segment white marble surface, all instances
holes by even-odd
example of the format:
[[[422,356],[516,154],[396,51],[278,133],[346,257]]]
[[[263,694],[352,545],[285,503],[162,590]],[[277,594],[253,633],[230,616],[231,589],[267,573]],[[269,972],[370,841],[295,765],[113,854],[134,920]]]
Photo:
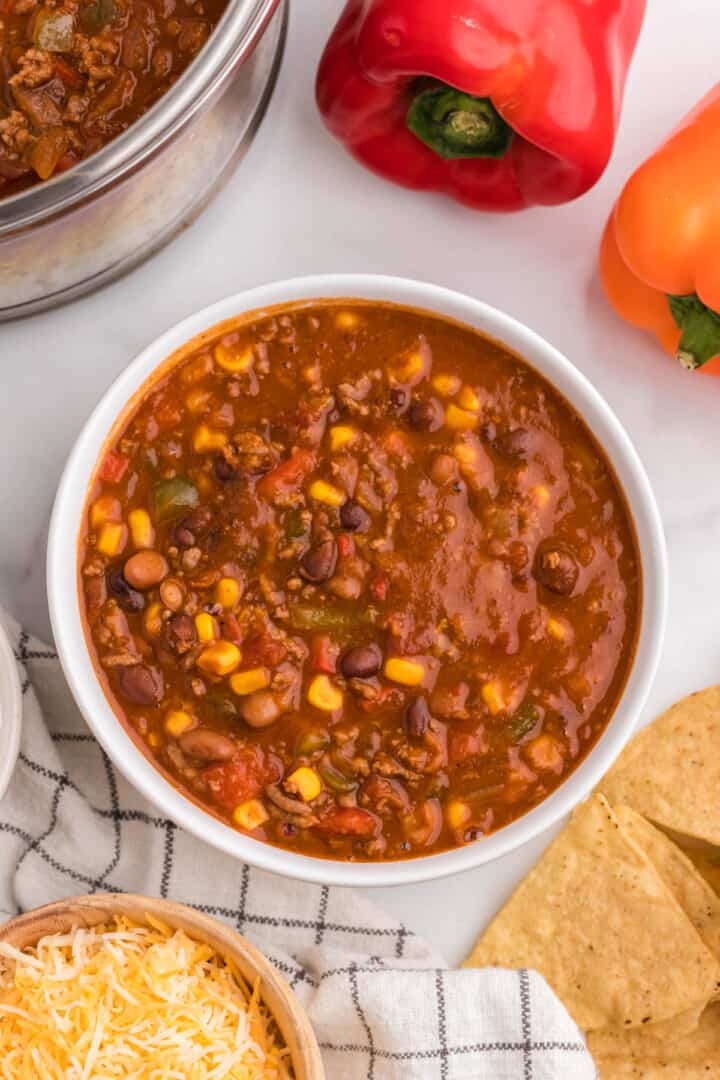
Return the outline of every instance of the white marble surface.
[[[441,198],[407,193],[365,173],[324,132],[313,105],[312,84],[318,56],[342,0],[294,0],[288,50],[276,95],[260,133],[244,165],[201,219],[155,258],[121,282],[64,309],[0,327],[0,602],[37,634],[49,635],[44,573],[46,530],[56,484],[75,435],[105,388],[139,350],[169,325],[224,295],[260,282],[314,272],[354,270],[420,277],[472,293],[523,320],[565,352],[599,388],[624,422],[645,462],[659,502],[669,542],[671,581],[670,620],[661,670],[642,721],[683,694],[720,677],[720,635],[716,636],[720,603],[720,380],[686,375],[640,335],[621,325],[605,306],[595,274],[596,250],[604,220],[625,176],[717,78],[717,35],[700,29],[717,25],[716,0],[651,0],[630,83],[614,161],[598,187],[575,204],[508,217],[477,215]],[[491,866],[448,881],[375,892],[375,899],[441,946],[451,962],[459,959],[484,921],[536,858],[548,837]]]

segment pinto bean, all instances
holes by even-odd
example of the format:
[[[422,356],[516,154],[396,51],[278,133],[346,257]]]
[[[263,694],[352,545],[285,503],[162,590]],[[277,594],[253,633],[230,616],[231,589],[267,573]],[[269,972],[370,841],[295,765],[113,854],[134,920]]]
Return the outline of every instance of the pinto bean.
[[[143,664],[138,664],[128,667],[121,667],[118,672],[118,687],[123,696],[135,704],[146,705],[158,705],[164,694],[164,680],[161,672],[156,668]]]
[[[158,584],[167,576],[169,568],[166,559],[159,552],[150,549],[134,553],[126,562],[123,569],[124,578],[133,589],[146,590]]]
[[[353,532],[366,532],[372,522],[370,516],[367,512],[360,504],[350,498],[343,505],[340,510],[340,522],[343,529]]]
[[[240,711],[242,718],[247,725],[256,729],[260,729],[271,726],[278,718],[280,714],[280,709],[274,695],[266,690],[259,690],[252,693],[243,699],[240,706]]]
[[[375,643],[351,649],[345,653],[340,662],[341,673],[347,678],[369,678],[377,674],[381,669],[383,657],[380,649]]]
[[[183,752],[199,761],[207,764],[226,761],[233,757],[236,751],[236,744],[229,738],[223,734],[205,729],[197,729],[184,733],[178,740],[179,746]]]
[[[300,574],[308,581],[314,583],[321,583],[330,579],[334,573],[337,561],[337,548],[334,539],[329,537],[313,547],[303,556],[300,562]]]
[[[570,596],[576,587],[579,571],[578,562],[569,546],[560,541],[551,539],[542,542],[537,549],[533,569],[533,574],[537,581],[550,591],[560,596]]]

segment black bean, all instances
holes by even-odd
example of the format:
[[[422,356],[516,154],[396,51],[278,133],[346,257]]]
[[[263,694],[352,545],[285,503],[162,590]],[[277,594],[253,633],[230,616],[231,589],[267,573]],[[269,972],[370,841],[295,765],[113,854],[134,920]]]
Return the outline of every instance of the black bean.
[[[145,604],[145,599],[142,593],[130,586],[124,576],[122,568],[118,567],[109,571],[106,578],[108,591],[118,602],[124,610],[133,613],[143,611]]]
[[[340,662],[341,673],[347,678],[370,678],[378,673],[382,665],[382,652],[375,643],[363,646],[358,646],[345,653]]]
[[[551,592],[561,596],[570,596],[574,591],[579,575],[579,567],[575,556],[568,545],[556,540],[551,539],[542,542],[536,552],[533,569],[533,574],[537,581]]]
[[[390,411],[398,415],[402,413],[408,405],[409,399],[408,393],[404,390],[398,387],[390,388],[388,395],[388,407]]]
[[[300,573],[308,582],[321,583],[330,579],[334,573],[337,561],[337,549],[334,539],[327,538],[308,550],[300,561]]]
[[[405,714],[405,725],[408,735],[415,738],[420,737],[426,732],[430,722],[431,716],[427,702],[424,696],[419,696],[410,703]]]
[[[223,483],[229,483],[237,480],[239,475],[238,471],[229,464],[224,457],[219,456],[214,459],[213,468],[216,478]]]
[[[437,431],[443,424],[443,410],[438,401],[432,398],[415,400],[409,408],[407,417],[410,424],[416,431]]]
[[[183,525],[179,525],[174,529],[172,538],[177,547],[182,548],[189,548],[195,546],[195,538],[194,534],[190,529]]]
[[[118,684],[120,692],[131,702],[142,705],[156,705],[161,701],[164,694],[164,682],[162,674],[158,669],[142,664],[138,664],[133,666],[120,668],[118,674]]]
[[[518,427],[498,434],[492,442],[493,449],[502,457],[510,461],[524,462],[527,458],[529,447],[529,433],[526,428]]]
[[[340,510],[340,522],[343,529],[353,532],[364,532],[370,527],[371,521],[370,515],[367,512],[360,504],[350,498],[343,505]]]

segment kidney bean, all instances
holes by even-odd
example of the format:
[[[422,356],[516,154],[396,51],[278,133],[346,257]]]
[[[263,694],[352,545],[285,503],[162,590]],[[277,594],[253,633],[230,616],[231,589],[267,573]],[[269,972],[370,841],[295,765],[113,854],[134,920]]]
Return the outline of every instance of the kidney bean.
[[[377,674],[381,670],[383,656],[380,649],[375,643],[350,649],[342,658],[340,664],[341,673],[347,678],[369,678]]]
[[[305,553],[300,562],[300,573],[308,582],[319,583],[327,581],[334,573],[337,561],[337,548],[334,539],[328,537]]]
[[[370,515],[367,512],[360,504],[350,498],[342,506],[339,514],[341,526],[345,529],[352,532],[365,532],[370,527],[371,521]]]
[[[551,539],[542,542],[537,549],[533,569],[533,574],[537,581],[551,592],[561,596],[568,596],[572,594],[575,588],[579,574],[579,568],[576,558],[568,545],[556,540]]]
[[[136,704],[145,705],[155,705],[160,702],[164,694],[164,680],[162,674],[158,669],[142,664],[138,664],[133,666],[120,668],[118,674],[118,684],[120,692],[129,700]]]
[[[431,716],[427,702],[424,696],[418,696],[409,705],[405,714],[405,725],[409,736],[414,738],[421,737],[426,731],[430,722]]]
[[[166,622],[166,632],[168,644],[172,650],[184,652],[195,643],[197,636],[194,620],[188,614],[176,614]]]
[[[126,562],[123,569],[123,573],[126,580],[131,587],[141,590],[146,590],[160,583],[166,576],[169,569],[167,561],[159,552],[149,549],[134,554]]]
[[[276,721],[280,714],[280,709],[272,693],[266,690],[260,690],[252,693],[242,700],[240,707],[241,716],[246,724],[251,727],[257,729],[268,727]]]
[[[416,431],[437,431],[443,424],[443,409],[436,399],[430,398],[416,400],[411,404],[407,416],[410,424]]]
[[[204,729],[197,729],[184,733],[178,740],[179,745],[183,752],[201,762],[209,764],[230,760],[234,755],[237,748],[235,743],[228,737],[220,733]]]
[[[130,587],[124,576],[122,568],[116,567],[107,574],[107,590],[118,602],[124,610],[135,613],[143,610],[145,605],[145,597],[138,591]]]
[[[191,548],[195,543],[195,535],[190,529],[183,525],[179,525],[174,529],[172,537],[175,544],[181,548]]]

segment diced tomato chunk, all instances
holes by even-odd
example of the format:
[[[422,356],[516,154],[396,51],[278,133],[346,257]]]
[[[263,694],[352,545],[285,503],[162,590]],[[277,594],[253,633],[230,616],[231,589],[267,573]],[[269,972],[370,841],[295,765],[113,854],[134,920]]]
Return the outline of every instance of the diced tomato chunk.
[[[380,826],[378,819],[370,812],[361,808],[336,806],[328,811],[317,824],[316,829],[323,833],[361,838],[368,838],[374,835]]]
[[[313,671],[322,673],[331,674],[336,673],[339,648],[331,640],[329,636],[317,634],[311,639],[311,666]]]
[[[386,600],[389,584],[388,578],[383,574],[377,574],[372,580],[370,584],[370,589],[375,599],[380,602]]]
[[[282,662],[287,656],[287,647],[275,639],[270,634],[264,633],[250,639],[243,644],[242,651],[242,658],[243,666],[252,666],[256,665],[274,668]]]
[[[237,645],[242,645],[243,636],[241,627],[235,615],[231,612],[224,612],[220,620],[222,636],[225,640],[228,640]]]
[[[61,79],[67,87],[74,89],[83,89],[85,85],[85,80],[81,74],[59,56],[55,56],[54,61],[55,72]]]
[[[243,803],[258,796],[267,784],[276,782],[281,778],[283,770],[280,760],[274,755],[265,753],[259,746],[243,748],[229,761],[205,769],[203,775],[214,801],[225,809],[230,810]]]
[[[449,762],[451,766],[455,766],[473,757],[486,753],[489,748],[483,732],[469,731],[451,726],[448,737],[448,744]]]
[[[267,498],[272,498],[279,494],[291,493],[297,490],[314,466],[315,458],[312,452],[303,448],[295,448],[289,457],[264,476],[258,483],[256,489],[258,493]]]
[[[120,482],[124,476],[129,465],[129,459],[115,450],[111,450],[107,452],[98,472],[99,479],[105,482],[113,484]]]
[[[353,555],[355,551],[355,546],[354,539],[349,535],[345,533],[341,533],[337,538],[337,545],[338,555],[343,558]]]

